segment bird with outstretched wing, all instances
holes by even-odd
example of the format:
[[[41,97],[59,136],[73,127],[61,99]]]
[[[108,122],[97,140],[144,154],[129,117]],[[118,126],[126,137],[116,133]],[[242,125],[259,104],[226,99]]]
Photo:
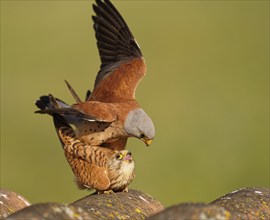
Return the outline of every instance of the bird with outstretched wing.
[[[97,75],[92,93],[88,90],[86,100],[82,101],[72,88],[68,82],[66,82],[68,87],[76,102],[75,104],[69,105],[52,95],[39,97],[41,98],[35,102],[39,110],[35,112],[50,115],[58,114],[64,117],[67,122],[74,125],[77,138],[84,143],[93,146],[100,146],[109,148],[113,150],[124,150],[128,137],[136,137],[149,145],[155,136],[155,129],[152,120],[140,106],[135,97],[135,91],[138,84],[146,72],[146,65],[139,46],[136,41],[128,26],[118,11],[109,0],[96,0],[96,4],[93,5],[93,9],[96,15],[91,18],[93,18],[95,34],[99,53],[101,61],[100,69]]]

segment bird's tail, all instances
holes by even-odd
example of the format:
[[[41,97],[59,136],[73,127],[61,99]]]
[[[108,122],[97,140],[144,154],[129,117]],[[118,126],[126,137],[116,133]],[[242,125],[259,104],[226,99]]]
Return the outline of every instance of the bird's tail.
[[[50,94],[47,96],[41,96],[40,99],[35,102],[36,105],[40,110],[34,112],[36,113],[44,114],[48,114],[52,116],[55,114],[63,116],[68,123],[75,124],[77,120],[96,121],[97,119],[96,117],[86,114],[85,113],[78,110],[72,108],[67,104],[63,101],[54,97],[54,96]]]
[[[66,103],[60,99],[54,98],[54,96],[50,94],[47,96],[45,95],[40,97],[39,100],[36,101],[35,104],[40,110],[48,110],[60,108],[69,108],[70,106]]]
[[[48,114],[52,116],[55,114],[61,115],[69,122],[67,123],[75,124],[79,120],[95,121],[98,119],[93,116],[86,114],[83,112],[75,109],[63,101],[59,99],[54,97],[54,96],[50,94],[47,96],[45,95],[40,97],[35,103],[35,104],[40,110],[34,112],[37,113],[44,114]],[[78,105],[82,102],[81,100],[69,83],[65,80],[66,83],[68,88]],[[89,89],[86,94],[86,98],[85,101],[89,101],[91,97],[91,92]]]
[[[51,115],[56,114],[61,114],[65,115],[65,113],[70,111],[70,107],[68,104],[61,100],[54,97],[54,96],[50,94],[47,96],[45,95],[40,97],[39,100],[36,101],[35,104],[40,110],[34,112],[36,113],[47,114]]]
[[[36,101],[35,104],[40,110],[35,112],[36,113],[45,113],[49,114],[60,113],[59,111],[61,111],[58,109],[66,108],[70,108],[70,106],[66,103],[63,101],[59,99],[54,97],[54,96],[50,94],[47,96],[45,95],[40,97],[39,100]],[[81,103],[82,102],[81,100],[70,84],[65,80],[65,82],[70,92],[77,103]],[[91,92],[90,94],[86,97],[87,99],[89,95],[90,97]],[[63,111],[62,109],[61,112]]]

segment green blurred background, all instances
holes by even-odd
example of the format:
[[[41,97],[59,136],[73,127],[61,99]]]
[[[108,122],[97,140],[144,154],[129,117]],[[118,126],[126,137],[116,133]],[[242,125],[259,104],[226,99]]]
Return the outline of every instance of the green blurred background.
[[[114,1],[115,5],[124,17],[141,47],[148,66],[147,75],[138,87],[136,95],[138,100],[154,121],[156,129],[156,137],[152,145],[148,148],[138,139],[129,139],[128,148],[132,150],[136,163],[136,177],[131,187],[148,193],[160,200],[166,206],[180,202],[208,202],[234,189],[250,186],[269,187],[269,111],[268,107],[269,71],[269,1]],[[85,191],[79,191],[73,181],[73,175],[65,159],[49,116],[33,114],[36,109],[34,102],[39,96],[50,93],[72,104],[73,100],[64,83],[65,78],[83,98],[86,90],[93,87],[94,80],[100,64],[91,19],[93,12],[91,7],[92,1],[1,1],[1,187],[13,190],[23,195],[33,203],[50,201],[69,203],[89,193]]]

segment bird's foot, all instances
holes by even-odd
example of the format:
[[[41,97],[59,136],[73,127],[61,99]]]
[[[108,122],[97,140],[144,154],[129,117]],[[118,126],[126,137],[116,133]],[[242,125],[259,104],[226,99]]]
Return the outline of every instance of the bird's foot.
[[[115,194],[113,190],[106,190],[104,191],[97,191],[97,194]]]

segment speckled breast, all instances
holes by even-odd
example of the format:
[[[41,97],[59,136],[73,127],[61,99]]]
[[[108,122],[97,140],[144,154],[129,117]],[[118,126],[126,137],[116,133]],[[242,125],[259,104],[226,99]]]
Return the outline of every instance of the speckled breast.
[[[100,145],[104,143],[107,143],[125,135],[125,133],[119,121],[115,121],[110,123],[106,122],[100,122],[96,121],[94,122],[84,121],[82,122],[76,126],[76,135],[80,140],[86,144],[93,145]]]

